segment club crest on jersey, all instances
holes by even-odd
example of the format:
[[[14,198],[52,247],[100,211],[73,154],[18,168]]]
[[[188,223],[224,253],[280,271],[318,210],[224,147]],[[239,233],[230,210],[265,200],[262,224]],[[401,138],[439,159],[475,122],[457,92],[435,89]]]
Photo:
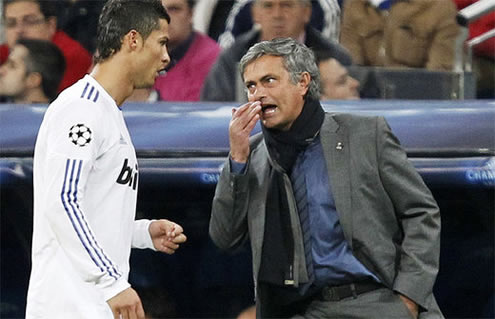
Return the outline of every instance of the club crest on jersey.
[[[73,144],[74,144],[80,147],[83,147],[87,145],[91,142],[92,138],[92,132],[89,127],[83,124],[75,124],[70,128],[69,133],[69,138]]]

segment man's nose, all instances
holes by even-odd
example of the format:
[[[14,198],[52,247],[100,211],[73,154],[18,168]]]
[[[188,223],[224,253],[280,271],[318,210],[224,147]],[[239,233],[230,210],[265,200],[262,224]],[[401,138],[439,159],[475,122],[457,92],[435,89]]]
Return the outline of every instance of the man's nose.
[[[10,28],[10,30],[17,41],[17,39],[21,38],[24,33],[25,29],[25,26],[21,23],[17,23],[15,26]]]
[[[167,47],[165,47],[162,54],[162,61],[165,65],[166,67],[170,62],[170,58]]]
[[[258,101],[262,102],[262,101],[266,96],[266,92],[263,86],[257,86],[253,92],[249,94],[248,99],[251,102]]]
[[[281,17],[282,15],[282,9],[280,4],[275,4],[273,7],[273,9],[272,14],[273,12],[273,17]]]
[[[360,86],[360,82],[354,78],[350,76],[350,80],[352,84],[351,85],[353,88],[358,89]]]

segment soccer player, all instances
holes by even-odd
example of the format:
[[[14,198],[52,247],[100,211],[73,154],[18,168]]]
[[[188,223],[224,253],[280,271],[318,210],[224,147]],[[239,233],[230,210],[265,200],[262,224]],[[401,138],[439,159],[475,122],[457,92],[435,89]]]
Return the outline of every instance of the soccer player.
[[[170,61],[167,51],[169,16],[159,0],[109,0],[101,13],[97,37],[97,54],[93,72],[62,92],[47,110],[37,138],[34,159],[34,226],[32,256],[32,271],[29,285],[26,318],[144,318],[145,314],[139,297],[128,282],[130,248],[149,248],[171,254],[186,240],[182,227],[168,220],[134,220],[138,181],[138,161],[120,107],[134,89],[151,87],[159,73]]]

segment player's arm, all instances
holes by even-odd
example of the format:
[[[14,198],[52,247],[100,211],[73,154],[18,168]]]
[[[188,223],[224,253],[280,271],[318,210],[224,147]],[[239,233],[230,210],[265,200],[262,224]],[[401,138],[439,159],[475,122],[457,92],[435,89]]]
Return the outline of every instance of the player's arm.
[[[50,154],[38,169],[42,170],[45,177],[44,193],[47,197],[42,199],[46,203],[45,217],[59,244],[77,272],[83,281],[93,283],[102,290],[104,298],[108,300],[124,290],[130,287],[122,272],[106,252],[104,248],[88,222],[85,199],[85,192],[90,172],[94,165],[102,145],[100,138],[101,133],[98,128],[103,126],[97,124],[96,116],[87,116],[79,114],[75,108],[74,113],[52,118],[46,126],[45,132],[46,136],[44,146],[47,154]],[[91,133],[81,134],[82,138],[77,138],[73,135],[82,131]]]
[[[179,247],[179,245],[185,242],[187,238],[183,232],[183,229],[180,225],[165,219],[158,220],[136,220],[134,223],[134,229],[132,241],[132,248],[148,248],[169,254],[173,254]]]

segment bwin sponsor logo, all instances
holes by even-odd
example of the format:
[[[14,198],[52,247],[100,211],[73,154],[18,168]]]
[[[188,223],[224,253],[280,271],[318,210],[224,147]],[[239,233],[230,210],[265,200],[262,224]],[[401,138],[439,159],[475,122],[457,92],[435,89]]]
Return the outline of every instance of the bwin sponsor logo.
[[[135,171],[130,167],[128,165],[128,160],[127,157],[124,161],[122,168],[117,180],[117,183],[130,186],[134,190],[136,190],[137,186],[138,178],[138,167],[136,163],[135,167]]]

